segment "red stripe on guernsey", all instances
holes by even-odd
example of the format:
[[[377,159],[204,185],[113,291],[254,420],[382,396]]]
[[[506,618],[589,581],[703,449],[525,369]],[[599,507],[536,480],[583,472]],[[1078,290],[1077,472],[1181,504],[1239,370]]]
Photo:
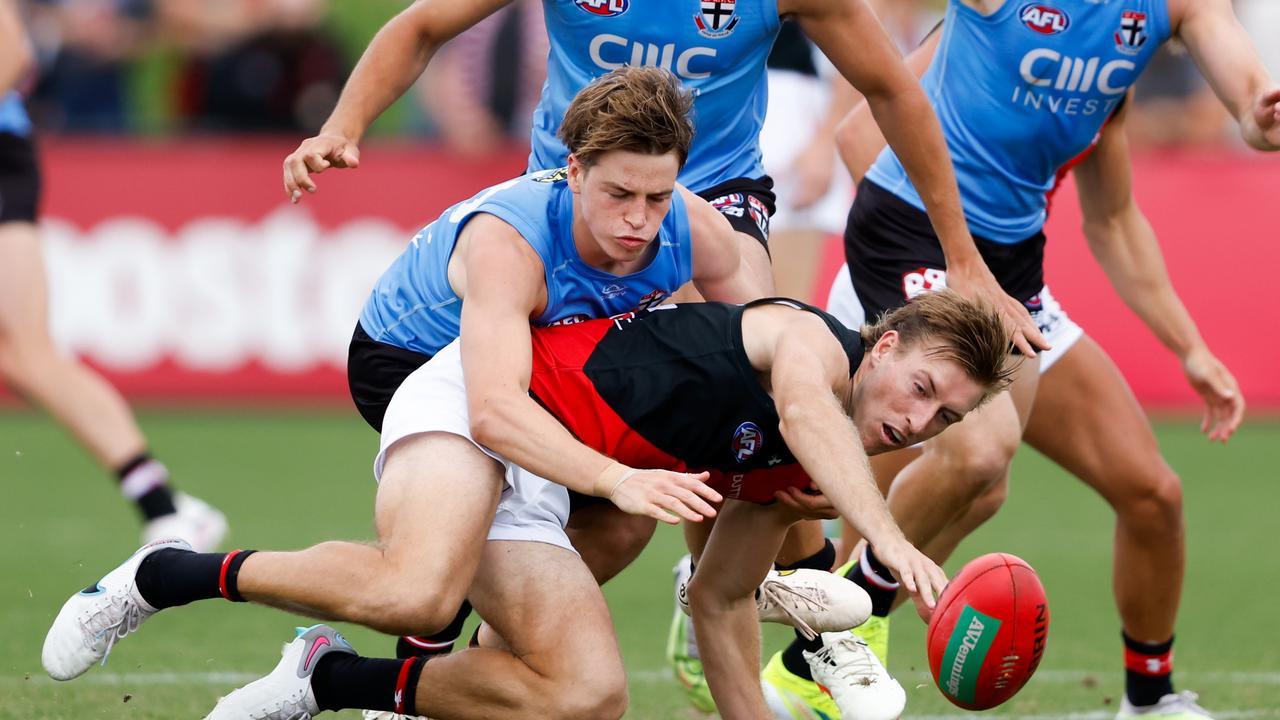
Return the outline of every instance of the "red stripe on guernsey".
[[[811,480],[798,463],[774,466],[745,473],[733,473],[711,470],[707,484],[725,497],[754,503],[765,504],[775,501],[774,493],[793,487],[804,490],[810,487]]]
[[[394,713],[402,715],[406,714],[406,708],[404,700],[406,691],[414,690],[406,688],[406,685],[410,671],[413,665],[420,658],[408,658],[402,665],[397,678],[393,700],[394,704]]]
[[[1172,651],[1157,655],[1151,655],[1140,653],[1125,647],[1125,665],[1128,670],[1144,675],[1153,676],[1161,676],[1170,674],[1172,670]]]
[[[224,558],[220,566],[219,579],[219,589],[221,596],[230,601],[232,599],[229,594],[227,586],[227,575],[229,566],[234,557],[242,552],[241,548],[228,553]]]
[[[662,451],[632,429],[597,392],[591,380],[582,369],[598,344],[613,326],[614,321],[605,319],[567,325],[536,329],[533,333],[533,357],[530,390],[549,412],[584,444],[631,467],[685,471],[684,463]]]

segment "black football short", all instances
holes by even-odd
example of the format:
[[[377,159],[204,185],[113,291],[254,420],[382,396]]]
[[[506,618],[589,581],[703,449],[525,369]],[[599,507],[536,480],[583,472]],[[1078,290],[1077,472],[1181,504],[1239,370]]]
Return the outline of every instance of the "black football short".
[[[870,323],[886,311],[900,306],[919,293],[945,286],[945,261],[941,246],[926,213],[865,178],[859,185],[844,236],[845,254],[855,290]],[[1044,284],[1043,275],[1044,233],[1040,232],[1026,240],[1013,244],[999,243],[974,236],[977,248],[996,279],[1009,296],[1027,302],[1042,291]]]
[[[706,200],[726,217],[735,230],[752,236],[768,250],[769,226],[770,219],[776,210],[776,196],[773,191],[773,179],[766,175],[758,179],[746,178],[736,178],[719,184],[696,194]]]
[[[354,403],[361,415],[372,428],[381,433],[383,420],[392,396],[408,376],[429,360],[431,356],[373,340],[357,322],[349,348],[347,372],[350,392]]]
[[[0,222],[34,222],[37,217],[41,186],[39,171],[34,144],[30,138],[0,131]]]

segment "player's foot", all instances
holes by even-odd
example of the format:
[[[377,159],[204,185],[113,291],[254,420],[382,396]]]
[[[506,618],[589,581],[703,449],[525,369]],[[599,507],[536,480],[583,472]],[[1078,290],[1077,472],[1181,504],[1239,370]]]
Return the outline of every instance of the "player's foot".
[[[868,618],[863,624],[852,628],[852,632],[863,640],[883,665],[887,666],[888,654],[890,617],[873,616]]]
[[[835,701],[814,682],[796,675],[789,671],[782,661],[782,652],[773,655],[761,673],[762,690],[768,707],[776,720],[839,720],[841,716]]]
[[[1116,719],[1136,717],[1160,718],[1162,720],[1204,720],[1213,718],[1209,712],[1197,704],[1198,696],[1195,692],[1185,690],[1179,693],[1165,694],[1155,705],[1145,706],[1135,706],[1130,703],[1127,697],[1123,699]]]
[[[842,720],[894,720],[902,714],[906,703],[905,689],[891,677],[883,665],[862,639],[847,631],[836,633],[822,633],[823,649],[813,653],[805,651],[804,656],[808,662],[814,681],[828,690],[840,711]]]
[[[157,551],[167,549],[191,551],[191,546],[184,540],[163,540],[146,545],[92,586],[74,595],[65,602],[47,634],[42,651],[42,663],[49,675],[56,680],[70,680],[82,674],[100,660],[104,663],[114,644],[137,630],[140,624],[157,612],[137,591],[135,581],[138,567],[142,560]]]
[[[216,550],[227,533],[228,523],[225,515],[204,501],[182,492],[176,492],[174,496],[175,513],[159,517],[146,523],[142,532],[142,539],[144,544],[167,538],[180,538],[187,541],[197,552],[212,552]]]
[[[673,614],[666,651],[667,660],[684,688],[689,702],[700,711],[709,713],[714,712],[716,708],[704,675],[693,632],[692,621],[688,616],[687,587],[690,576],[690,555],[685,555],[674,567],[676,607]]]
[[[799,569],[783,571],[771,570],[757,592],[757,608],[760,620],[791,625],[814,638],[820,633],[844,631],[863,624],[871,616],[871,600],[865,590],[843,577],[830,572],[812,569]]]
[[[309,628],[298,628],[296,639],[284,646],[281,660],[270,674],[234,691],[219,701],[206,720],[308,720],[320,712],[311,684],[312,674],[320,659],[331,652],[356,653],[341,634],[328,625],[316,625]]]

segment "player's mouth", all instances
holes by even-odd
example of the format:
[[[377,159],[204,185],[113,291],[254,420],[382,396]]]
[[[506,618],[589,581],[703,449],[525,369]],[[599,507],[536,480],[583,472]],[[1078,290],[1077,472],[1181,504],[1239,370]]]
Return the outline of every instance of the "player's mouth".
[[[905,442],[905,438],[900,431],[886,423],[882,425],[882,434],[887,443],[892,446],[902,446]]]
[[[650,242],[646,239],[634,236],[618,236],[617,239],[618,243],[624,247],[631,250],[639,249],[644,247]]]

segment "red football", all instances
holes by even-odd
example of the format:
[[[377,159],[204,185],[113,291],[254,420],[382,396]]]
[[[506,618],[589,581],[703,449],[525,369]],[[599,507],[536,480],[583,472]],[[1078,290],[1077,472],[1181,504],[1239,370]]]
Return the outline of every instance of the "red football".
[[[1035,571],[1022,559],[1006,553],[991,553],[969,562],[950,582],[941,596],[928,626],[927,644],[930,667],[936,684],[953,704],[969,710],[983,710],[995,707],[1012,697],[1032,676],[1044,652],[1049,624],[1049,613],[1044,589]]]

